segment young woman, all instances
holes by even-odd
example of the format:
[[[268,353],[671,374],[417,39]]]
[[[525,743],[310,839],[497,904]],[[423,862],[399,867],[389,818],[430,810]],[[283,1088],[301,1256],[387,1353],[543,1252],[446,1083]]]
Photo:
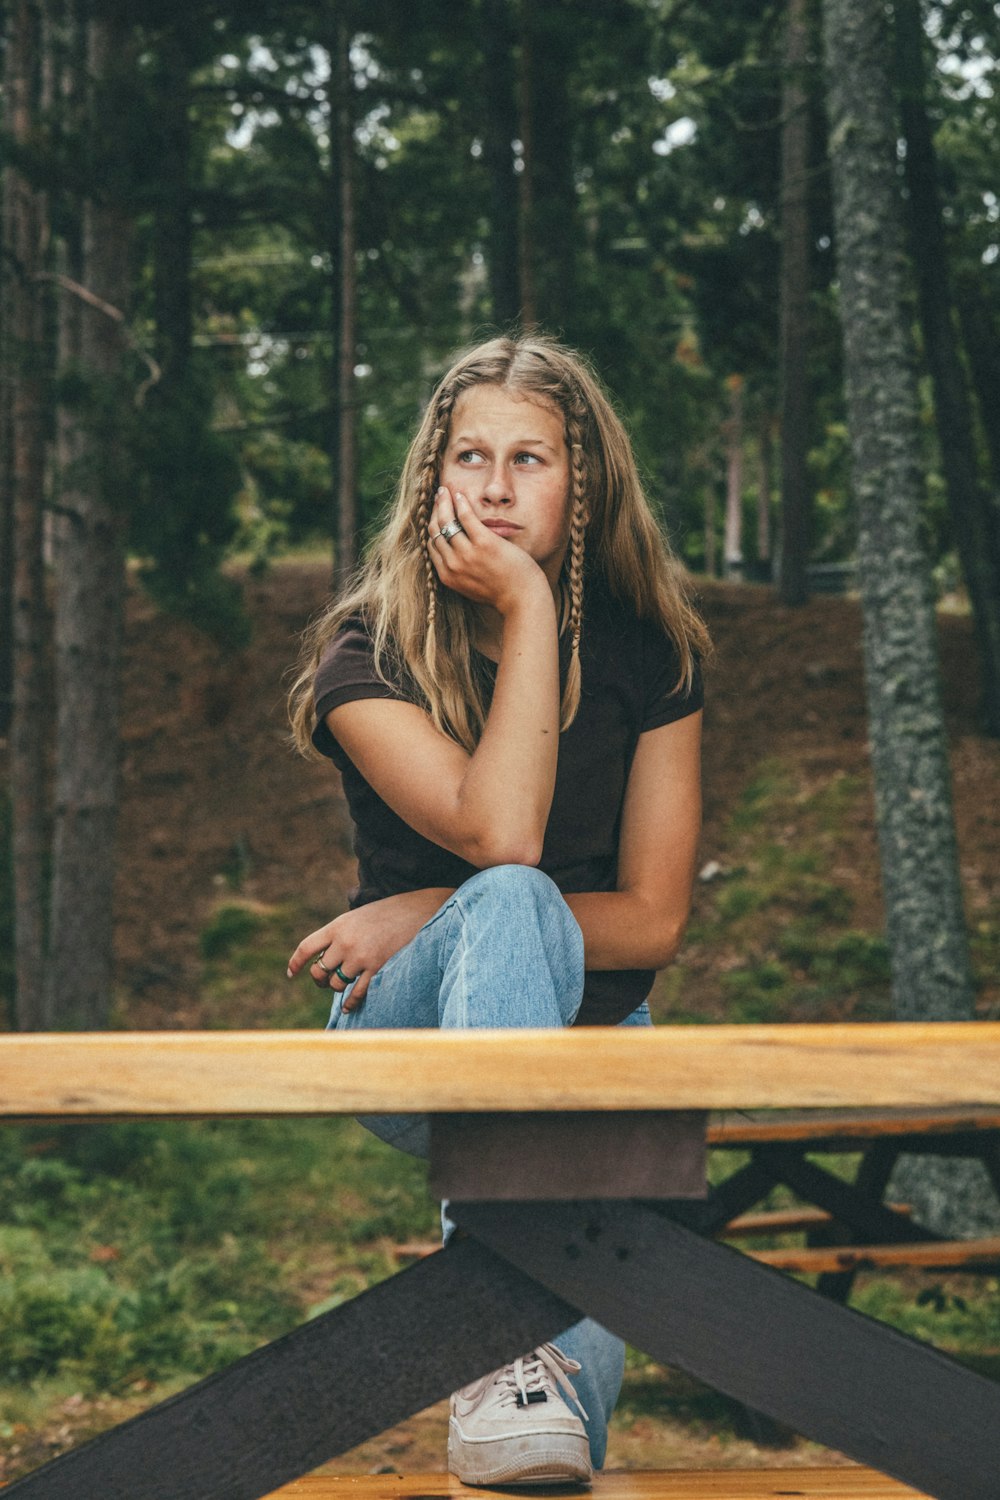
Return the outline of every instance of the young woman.
[[[348,910],[302,940],[288,967],[335,991],[330,1027],[514,1027],[650,1023],[646,1000],[655,972],[674,957],[687,919],[700,819],[700,660],[709,644],[642,490],[627,435],[599,385],[580,357],[545,337],[496,338],[459,358],[437,388],[409,453],[390,518],[353,588],[310,628],[292,699],[292,723],[301,750],[328,756],[340,770],[355,831],[360,880]],[[603,1462],[607,1424],[620,1387],[624,1350],[620,1341],[589,1320],[453,1396],[448,1461],[458,1478],[473,1484],[584,1480]],[[400,1117],[364,1121],[381,1137],[417,1154],[426,1154],[426,1120]]]

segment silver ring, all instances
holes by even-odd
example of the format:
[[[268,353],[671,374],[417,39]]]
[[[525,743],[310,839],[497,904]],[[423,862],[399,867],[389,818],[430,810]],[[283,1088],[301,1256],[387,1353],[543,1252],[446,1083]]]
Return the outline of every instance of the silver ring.
[[[336,970],[327,967],[323,961],[325,955],[326,949],[325,949],[310,960],[310,964],[313,964],[321,968],[324,973],[332,976]]]
[[[432,542],[442,535],[441,531],[429,534],[428,541]]]
[[[456,518],[442,527],[438,535],[447,540],[464,531],[463,526]]]

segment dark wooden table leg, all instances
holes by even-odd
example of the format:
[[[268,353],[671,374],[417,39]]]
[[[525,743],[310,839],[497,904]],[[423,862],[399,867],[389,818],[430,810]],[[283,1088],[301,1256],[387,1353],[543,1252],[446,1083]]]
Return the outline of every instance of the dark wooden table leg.
[[[524,1204],[451,1204],[452,1216],[473,1234],[634,1345],[798,1431],[941,1500],[997,1500],[1000,1465],[1000,1386],[975,1374],[935,1350],[821,1296],[799,1282],[724,1245],[704,1239],[643,1204]]]
[[[855,1191],[863,1198],[882,1207],[886,1189],[899,1154],[898,1150],[890,1141],[876,1142],[867,1150],[860,1161],[853,1185]],[[846,1304],[850,1297],[856,1277],[856,1271],[824,1272],[817,1277],[816,1290],[835,1301]],[[856,1232],[852,1242],[859,1242]],[[912,1221],[906,1220],[907,1224],[912,1228]]]
[[[3,1500],[255,1500],[448,1395],[451,1391],[555,1336],[580,1318],[579,1312],[480,1243],[466,1238],[149,1411],[6,1487]]]

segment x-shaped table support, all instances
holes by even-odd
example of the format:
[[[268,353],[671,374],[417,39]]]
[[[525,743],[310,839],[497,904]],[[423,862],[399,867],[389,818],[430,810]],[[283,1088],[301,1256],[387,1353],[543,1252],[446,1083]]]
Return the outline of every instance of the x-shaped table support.
[[[160,1405],[7,1488],[10,1500],[227,1500],[254,1500],[446,1396],[450,1391],[558,1334],[585,1312],[642,1350],[797,1430],[942,1500],[996,1500],[1000,1458],[1000,1387],[933,1350],[699,1234],[680,1221],[710,1223],[714,1205],[593,1201],[451,1204],[451,1214],[469,1236]]]

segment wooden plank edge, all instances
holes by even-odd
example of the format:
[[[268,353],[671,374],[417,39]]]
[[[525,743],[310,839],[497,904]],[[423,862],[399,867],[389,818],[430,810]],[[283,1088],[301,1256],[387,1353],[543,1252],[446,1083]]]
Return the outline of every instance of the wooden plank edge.
[[[793,1494],[801,1500],[928,1500],[920,1492],[865,1467],[839,1466],[744,1470],[654,1471],[605,1472],[595,1475],[591,1491],[559,1487],[553,1494],[593,1495],[593,1500],[768,1500]],[[416,1500],[467,1500],[470,1490],[453,1476],[445,1473],[393,1474],[372,1475],[322,1474],[307,1476],[271,1494],[266,1500]],[[481,1487],[474,1492],[483,1497],[502,1496],[510,1500],[511,1490]]]
[[[0,1037],[0,1118],[56,1118],[345,1114],[399,1112],[652,1109],[952,1105],[1000,1107],[1000,1022],[625,1028],[579,1029],[564,1031],[377,1031],[342,1034],[302,1031],[22,1034]]]

